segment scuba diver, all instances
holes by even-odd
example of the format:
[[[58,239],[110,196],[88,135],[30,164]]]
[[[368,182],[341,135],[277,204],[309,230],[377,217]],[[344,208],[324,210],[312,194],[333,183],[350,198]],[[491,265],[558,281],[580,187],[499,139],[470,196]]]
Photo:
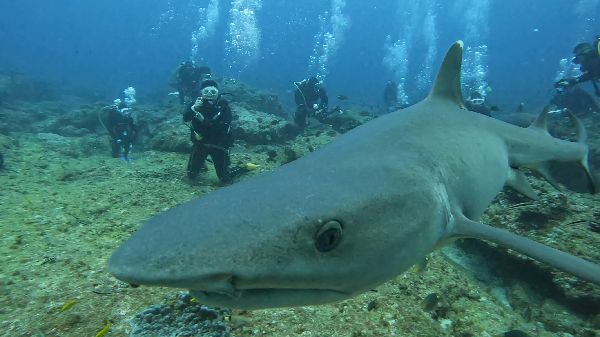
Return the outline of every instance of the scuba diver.
[[[575,78],[566,78],[558,81],[553,85],[560,90],[564,90],[586,81],[591,81],[594,87],[596,95],[600,97],[600,89],[597,81],[600,79],[600,35],[596,40],[593,46],[589,43],[580,43],[574,48],[573,52],[575,56],[572,61],[575,64],[581,65],[580,66],[581,75]]]
[[[200,86],[200,96],[193,102],[189,104],[183,113],[183,120],[190,129],[190,138],[193,144],[187,165],[187,174],[190,179],[195,179],[203,168],[206,158],[210,155],[217,175],[221,183],[229,183],[234,176],[256,168],[258,166],[250,163],[230,169],[230,156],[229,149],[233,144],[234,140],[231,132],[232,112],[228,101],[222,97],[216,81],[209,79],[203,81]]]
[[[560,108],[567,109],[573,112],[577,117],[582,117],[594,112],[600,113],[600,108],[596,100],[588,91],[576,86],[571,86],[573,87],[562,88],[556,92],[550,101],[550,105],[554,105]]]
[[[172,77],[171,84],[178,92],[179,100],[182,105],[186,103],[186,98],[193,99],[200,96],[199,87],[203,80],[211,78],[211,71],[209,67],[205,66],[195,67],[191,61],[187,61],[180,64]]]
[[[383,98],[384,104],[388,113],[398,108],[398,84],[394,81],[388,81],[384,87]]]
[[[127,161],[133,160],[130,155],[131,150],[137,134],[137,129],[130,112],[131,108],[129,108],[127,104],[120,99],[116,99],[113,105],[107,106],[102,109],[103,115],[99,115],[100,122],[108,132],[111,139],[110,141],[112,152],[112,157]]]
[[[294,115],[294,122],[302,131],[307,125],[307,117],[314,117],[319,120],[325,117],[328,113],[328,97],[325,90],[321,85],[321,82],[314,76],[299,82],[294,82],[296,89],[294,93],[295,102],[297,105],[297,109]]]
[[[465,106],[468,110],[488,116],[491,116],[491,111],[495,111],[496,107],[491,107],[486,104],[486,99],[481,93],[477,91],[473,91],[465,100]]]

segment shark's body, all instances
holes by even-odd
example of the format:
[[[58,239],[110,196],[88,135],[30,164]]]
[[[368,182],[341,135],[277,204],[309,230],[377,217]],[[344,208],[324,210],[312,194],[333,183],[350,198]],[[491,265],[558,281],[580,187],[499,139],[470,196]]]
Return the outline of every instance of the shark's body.
[[[570,142],[551,137],[544,129],[544,114],[529,128],[520,128],[464,109],[460,89],[460,68],[463,43],[457,43],[449,50],[430,96],[414,106],[379,118],[351,131],[319,150],[273,171],[214,192],[151,218],[110,258],[109,269],[117,278],[135,284],[188,288],[202,303],[238,308],[258,308],[326,303],[348,298],[388,280],[420,261],[432,250],[457,237],[476,237],[502,244],[589,281],[600,284],[600,269],[597,265],[499,229],[475,223],[504,185],[508,184],[531,197],[535,196],[518,167],[542,168],[548,161],[573,161],[582,163],[587,174],[587,146],[581,142]]]

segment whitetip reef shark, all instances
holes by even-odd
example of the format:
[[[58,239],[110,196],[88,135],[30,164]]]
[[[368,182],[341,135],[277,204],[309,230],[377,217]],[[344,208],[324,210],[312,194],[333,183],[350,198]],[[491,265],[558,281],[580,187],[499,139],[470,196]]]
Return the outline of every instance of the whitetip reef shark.
[[[578,162],[587,176],[591,190],[595,193],[595,186],[587,164],[588,148],[583,127],[575,117],[570,116],[578,130],[578,141],[572,142],[551,137],[546,128],[546,111],[528,128],[521,128],[465,109],[460,87],[463,42],[458,41],[449,49],[429,96],[414,106],[385,115],[356,128],[316,151],[277,169],[210,193],[152,217],[113,254],[107,269],[117,278],[130,284],[186,288],[202,303],[215,306],[245,309],[297,306],[329,303],[349,298],[390,280],[420,261],[433,250],[458,238],[478,238],[502,245],[594,284],[600,284],[600,266],[596,264],[498,228],[479,223],[478,219],[506,184],[532,199],[537,197],[520,168],[536,170],[549,178],[545,165],[552,161]]]

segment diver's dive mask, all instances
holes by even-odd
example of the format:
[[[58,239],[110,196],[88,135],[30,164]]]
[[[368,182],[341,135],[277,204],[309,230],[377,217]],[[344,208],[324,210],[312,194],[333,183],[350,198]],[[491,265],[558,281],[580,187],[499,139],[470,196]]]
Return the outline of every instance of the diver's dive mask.
[[[219,91],[216,87],[212,86],[204,87],[201,91],[201,95],[202,99],[210,103],[214,104],[218,99],[219,95]]]

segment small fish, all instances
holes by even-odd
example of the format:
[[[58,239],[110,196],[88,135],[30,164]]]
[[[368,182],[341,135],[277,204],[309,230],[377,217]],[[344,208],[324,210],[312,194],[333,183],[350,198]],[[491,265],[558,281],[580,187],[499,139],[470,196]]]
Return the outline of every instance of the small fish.
[[[339,100],[348,100],[349,98],[348,96],[344,95],[340,95],[342,94],[338,95],[335,97]]]
[[[413,266],[413,270],[417,273],[422,273],[426,270],[429,259],[426,255],[422,260]]]
[[[197,298],[193,297],[192,297],[190,301],[190,303],[195,304],[199,303],[199,300]]]
[[[230,323],[228,324],[234,328],[239,328],[243,326],[246,326],[252,323],[252,322],[251,318],[240,315],[233,315],[233,314],[229,316],[225,316],[223,319],[228,322]]]
[[[441,299],[440,295],[436,293],[432,293],[425,297],[425,298],[422,302],[422,307],[425,312],[429,312],[436,308]]]
[[[78,303],[76,299],[72,299],[64,303],[59,310],[61,313],[66,311],[70,309],[76,304]]]
[[[104,326],[101,330],[96,333],[95,337],[102,337],[106,335],[110,329],[111,325],[111,322],[107,320]]]
[[[248,170],[253,171],[251,170],[256,170],[261,165],[254,164],[249,162],[244,164],[243,163],[242,167]]]
[[[499,334],[493,336],[495,337],[530,337],[530,335],[521,330],[512,330]]]

